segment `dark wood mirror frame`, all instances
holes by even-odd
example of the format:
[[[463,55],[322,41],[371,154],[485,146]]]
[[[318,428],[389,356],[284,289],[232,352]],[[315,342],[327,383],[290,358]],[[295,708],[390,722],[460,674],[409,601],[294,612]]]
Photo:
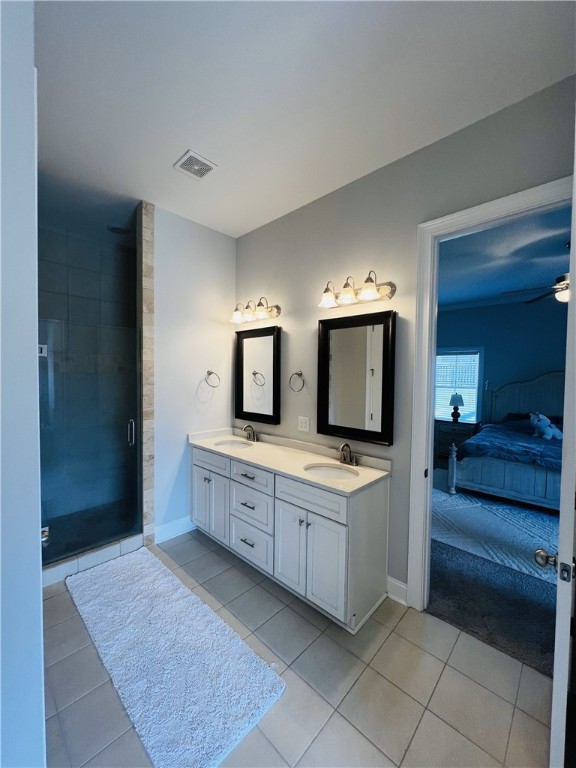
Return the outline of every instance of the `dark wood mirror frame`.
[[[270,424],[280,424],[280,372],[281,350],[281,326],[270,327],[236,332],[235,355],[235,418]],[[244,362],[244,340],[267,336],[271,336],[273,341],[272,378],[272,414],[266,414],[248,411],[244,410],[244,380],[243,376]]]
[[[387,445],[393,445],[395,366],[395,334],[397,313],[393,311],[382,312],[323,320],[319,320],[318,335],[318,384],[317,407],[317,433]],[[358,428],[329,423],[330,406],[329,398],[330,386],[330,335],[333,330],[360,327],[366,327],[383,324],[382,379],[381,422],[379,431]]]

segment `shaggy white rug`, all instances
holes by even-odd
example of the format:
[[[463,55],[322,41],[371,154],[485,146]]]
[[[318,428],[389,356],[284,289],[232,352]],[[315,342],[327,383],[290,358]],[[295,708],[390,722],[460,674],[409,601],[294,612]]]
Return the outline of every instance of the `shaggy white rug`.
[[[126,709],[154,765],[158,768],[205,768],[218,765],[279,697],[284,689],[285,682],[242,641],[240,637],[204,603],[192,593],[145,547],[70,577],[67,586]]]

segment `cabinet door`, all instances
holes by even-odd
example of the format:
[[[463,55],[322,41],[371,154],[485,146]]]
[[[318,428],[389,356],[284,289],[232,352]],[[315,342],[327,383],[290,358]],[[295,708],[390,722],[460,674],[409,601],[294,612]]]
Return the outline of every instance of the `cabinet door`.
[[[208,489],[210,501],[209,506],[209,531],[210,535],[227,545],[228,541],[229,519],[229,492],[230,482],[228,478],[213,473],[209,473],[210,477],[208,485]]]
[[[192,521],[200,528],[205,531],[209,531],[209,514],[210,500],[209,496],[210,472],[200,467],[193,465],[192,511]]]
[[[306,511],[285,502],[276,499],[275,506],[274,564],[274,576],[293,590],[301,594],[305,595],[306,567]]]
[[[306,596],[309,600],[341,620],[345,621],[347,542],[347,527],[313,513],[308,512]]]

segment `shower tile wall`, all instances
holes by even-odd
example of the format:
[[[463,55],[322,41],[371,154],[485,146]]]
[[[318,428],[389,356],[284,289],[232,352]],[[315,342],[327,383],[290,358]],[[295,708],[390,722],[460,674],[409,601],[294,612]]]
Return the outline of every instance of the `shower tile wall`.
[[[137,450],[127,450],[128,418],[137,418],[137,370],[135,314],[136,292],[135,251],[124,247],[100,243],[79,237],[47,230],[39,230],[39,344],[47,346],[47,357],[39,357],[41,436],[42,501],[43,524],[81,510],[95,510],[123,500],[134,507],[137,503],[136,492]],[[74,544],[66,554],[74,554]]]

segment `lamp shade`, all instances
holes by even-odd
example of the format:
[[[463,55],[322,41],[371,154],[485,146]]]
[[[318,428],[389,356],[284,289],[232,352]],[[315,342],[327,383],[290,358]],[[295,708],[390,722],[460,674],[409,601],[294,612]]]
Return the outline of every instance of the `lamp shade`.
[[[455,393],[451,396],[449,405],[452,406],[462,407],[464,406],[464,402],[461,394]]]
[[[354,280],[352,276],[348,276],[342,290],[338,296],[337,302],[341,305],[347,305],[357,303],[358,299],[357,299],[355,290],[354,285]]]
[[[330,280],[325,287],[322,297],[318,307],[327,309],[334,308],[338,306],[335,296],[334,291],[334,285]],[[332,288],[330,287],[332,284]]]
[[[378,291],[376,283],[376,273],[372,270],[371,270],[365,280],[359,296],[359,299],[363,301],[372,301],[380,299],[381,297]]]

